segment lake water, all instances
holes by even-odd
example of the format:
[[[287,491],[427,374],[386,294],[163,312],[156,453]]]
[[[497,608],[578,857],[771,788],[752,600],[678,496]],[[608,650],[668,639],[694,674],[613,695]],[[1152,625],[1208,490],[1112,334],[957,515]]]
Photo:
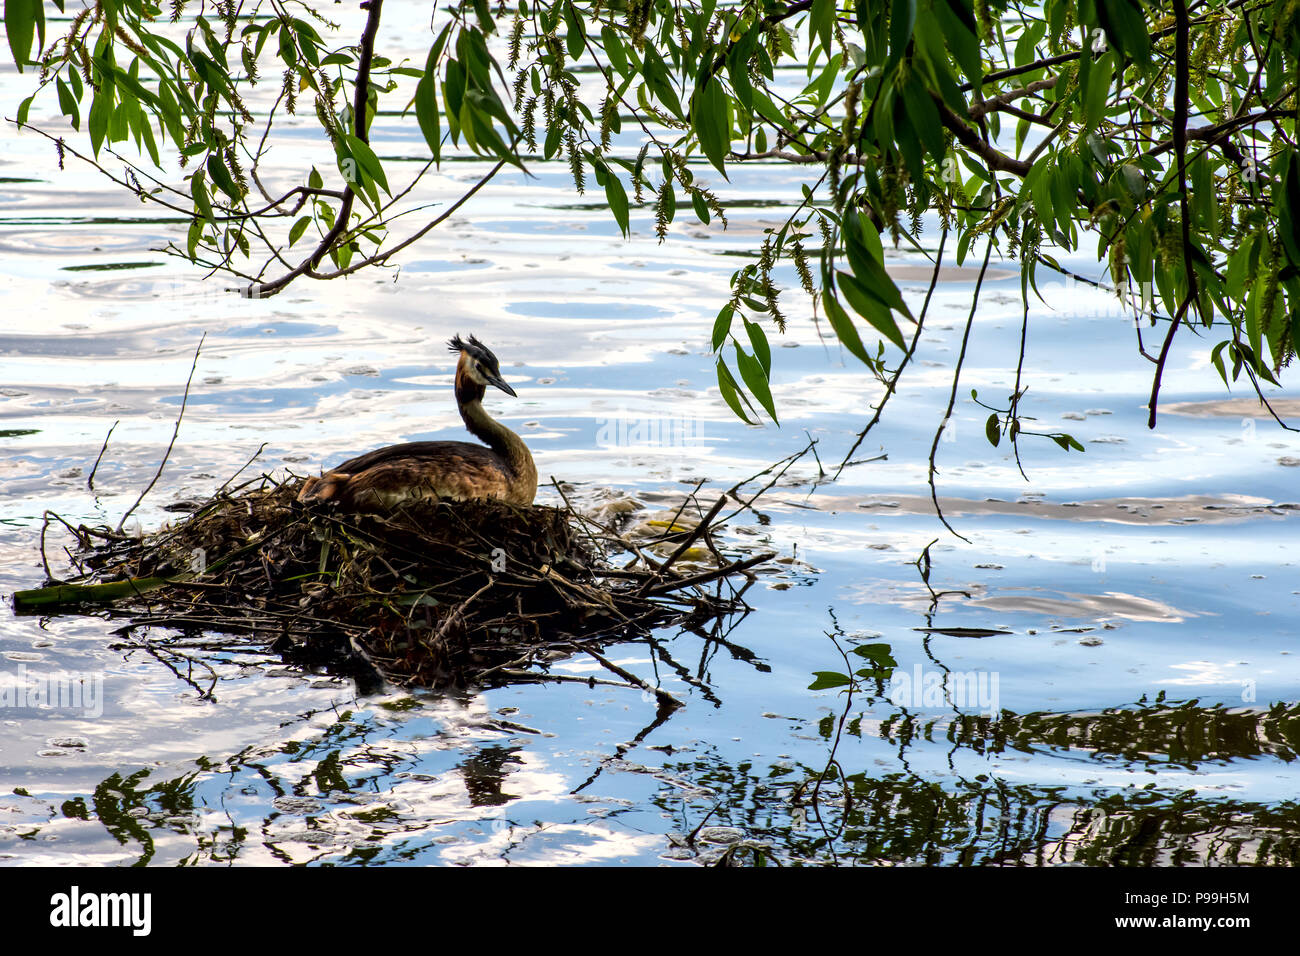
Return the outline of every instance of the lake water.
[[[971,388],[996,407],[1013,389],[1021,316],[1017,263],[994,264],[974,322],[954,416],[937,453],[943,510],[965,542],[941,527],[928,498],[926,455],[947,402],[974,284],[973,269],[939,283],[914,365],[854,464],[829,483],[807,455],[728,534],[730,545],[778,550],[783,559],[745,595],[754,609],[714,641],[669,629],[610,652],[615,662],[657,680],[687,705],[656,725],[654,700],[633,691],[575,684],[361,695],[350,681],[290,668],[255,639],[116,630],[121,621],[0,615],[0,859],[6,863],[189,864],[694,864],[704,862],[1020,864],[1293,863],[1297,858],[1297,579],[1300,439],[1274,425],[1246,387],[1226,393],[1208,363],[1219,333],[1180,332],[1166,373],[1158,430],[1146,429],[1151,369],[1114,298],[1084,286],[1042,285],[1048,304],[1031,301],[1023,412],[1087,445],[1082,455],[1040,438],[1022,439],[1023,479],[1008,446],[990,447]],[[42,514],[113,526],[153,476],[171,435],[196,344],[206,334],[175,451],[137,517],[149,529],[173,517],[163,506],[209,495],[266,443],[252,470],[309,474],[361,451],[399,441],[464,437],[451,392],[450,335],[474,332],[493,348],[520,398],[490,397],[489,408],[530,442],[542,477],[572,483],[588,504],[627,494],[654,513],[701,483],[703,501],[815,440],[823,464],[838,464],[869,417],[881,387],[801,306],[775,342],[773,381],[781,426],[747,427],[719,399],[708,340],[731,273],[798,201],[800,178],[780,166],[747,167],[718,189],[730,205],[728,230],[682,221],[657,245],[648,209],[633,210],[633,239],[621,239],[597,187],[576,197],[563,162],[502,175],[391,269],[328,283],[297,282],[275,298],[251,301],[154,250],[185,232],[72,158],[61,172],[50,142],[5,128],[0,181],[0,592],[40,586]],[[371,137],[393,180],[411,174],[426,151],[414,119],[384,114]],[[333,161],[306,121],[286,124],[267,170],[274,183],[313,161],[328,177]],[[865,666],[852,648],[887,644],[895,680],[811,691],[817,673]],[[490,167],[458,157],[419,187],[423,202],[449,203]],[[925,294],[925,258],[899,251],[887,259],[915,312]],[[0,77],[7,116],[33,81],[8,67]],[[83,697],[51,708],[33,694],[75,683]],[[382,42],[411,44],[420,26],[392,20]],[[598,674],[599,664],[575,659],[556,663],[555,673]],[[1076,272],[1099,275],[1089,256],[1063,257]],[[51,529],[47,550],[57,572],[64,540]],[[91,492],[85,479],[116,422]],[[932,540],[929,587],[915,562]],[[49,101],[31,116],[53,126]],[[1277,391],[1284,414],[1300,404]]]

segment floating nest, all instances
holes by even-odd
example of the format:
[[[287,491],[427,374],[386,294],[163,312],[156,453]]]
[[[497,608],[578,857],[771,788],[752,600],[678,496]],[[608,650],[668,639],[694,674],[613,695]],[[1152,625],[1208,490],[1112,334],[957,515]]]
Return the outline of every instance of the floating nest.
[[[289,659],[408,685],[442,687],[529,680],[576,680],[628,684],[656,694],[664,707],[677,701],[607,659],[600,651],[609,643],[641,637],[654,627],[675,624],[699,630],[744,608],[743,591],[753,579],[749,569],[774,555],[727,557],[711,534],[726,495],[707,513],[692,499],[652,537],[636,540],[565,505],[516,507],[494,502],[414,501],[383,515],[351,514],[324,505],[306,509],[295,500],[301,483],[263,477],[257,485],[214,496],[172,526],[138,538],[103,528],[72,525],[53,515],[77,540],[68,553],[78,574],[68,581],[53,581],[47,587],[15,594],[15,609],[22,613],[83,612],[92,604],[128,621],[121,631],[150,626],[259,635]],[[591,655],[618,678],[612,681],[550,673],[549,663],[576,653]]]

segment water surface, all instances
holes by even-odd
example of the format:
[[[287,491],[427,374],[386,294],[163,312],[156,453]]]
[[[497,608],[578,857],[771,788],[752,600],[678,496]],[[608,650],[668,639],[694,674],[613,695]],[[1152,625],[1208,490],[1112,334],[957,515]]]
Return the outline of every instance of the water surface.
[[[1061,284],[1030,304],[1024,409],[1043,431],[1069,431],[1088,451],[1065,453],[1047,439],[1022,440],[1023,478],[1007,445],[991,448],[970,389],[995,406],[1013,390],[1022,310],[1015,262],[985,280],[951,424],[938,450],[940,503],[964,541],[942,529],[929,502],[926,455],[948,397],[975,279],[968,268],[939,283],[914,366],[852,466],[831,483],[806,456],[731,531],[731,543],[778,550],[785,560],[746,593],[754,610],[714,640],[667,629],[611,655],[687,703],[661,723],[649,694],[568,684],[443,693],[396,690],[362,696],[349,681],[288,667],[258,640],[118,628],[100,617],[0,617],[4,734],[0,744],[0,858],[10,864],[548,863],[569,864],[738,862],[1012,864],[1290,863],[1296,860],[1297,523],[1300,440],[1275,426],[1247,390],[1226,393],[1208,365],[1215,335],[1180,334],[1166,372],[1159,429],[1146,429],[1151,366],[1137,354],[1133,324],[1106,293]],[[772,335],[780,427],[740,424],[718,398],[708,338],[731,273],[798,201],[798,178],[780,166],[749,167],[720,189],[736,203],[728,230],[680,221],[659,245],[648,210],[633,210],[633,239],[624,242],[595,192],[576,198],[562,164],[503,174],[392,270],[291,287],[271,300],[248,300],[155,251],[184,231],[77,164],[58,172],[49,142],[9,132],[0,176],[0,591],[40,585],[42,514],[113,526],[153,476],[173,429],[196,344],[206,333],[177,444],[161,480],[136,514],[146,529],[173,518],[164,505],[209,495],[265,445],[252,470],[306,474],[387,442],[464,437],[451,393],[450,335],[475,332],[495,350],[520,399],[492,398],[490,408],[532,445],[542,478],[568,481],[589,505],[627,494],[655,512],[700,484],[703,501],[815,440],[822,464],[839,464],[881,391],[792,292],[789,329]],[[422,148],[413,120],[381,115],[372,137],[391,172],[413,170]],[[904,683],[864,677],[854,692],[809,689],[816,673],[861,668],[880,644]],[[448,163],[421,187],[423,202],[450,202],[488,166],[468,160]],[[285,177],[303,161],[333,168],[322,145],[300,128],[272,156],[270,175]],[[29,706],[31,689],[67,678],[99,690],[79,706]],[[929,269],[922,256],[891,251],[889,262],[916,312]],[[970,698],[953,703],[933,690],[948,672],[973,681]],[[8,70],[0,83],[7,103],[31,81]],[[585,676],[600,665],[573,658],[555,670]],[[115,422],[92,492],[85,479]],[[1070,269],[1097,276],[1096,262],[1063,255]],[[47,551],[57,572],[64,540],[51,531]],[[929,587],[915,562],[932,541]]]

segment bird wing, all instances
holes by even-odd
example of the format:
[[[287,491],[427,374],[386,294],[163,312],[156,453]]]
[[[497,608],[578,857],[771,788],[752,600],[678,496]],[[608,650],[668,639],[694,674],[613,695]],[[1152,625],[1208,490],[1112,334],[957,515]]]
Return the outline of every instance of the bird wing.
[[[353,475],[378,466],[391,464],[406,459],[449,463],[455,458],[475,468],[496,469],[512,475],[513,471],[506,460],[488,447],[474,443],[453,441],[422,441],[404,443],[380,448],[344,462],[329,470]]]

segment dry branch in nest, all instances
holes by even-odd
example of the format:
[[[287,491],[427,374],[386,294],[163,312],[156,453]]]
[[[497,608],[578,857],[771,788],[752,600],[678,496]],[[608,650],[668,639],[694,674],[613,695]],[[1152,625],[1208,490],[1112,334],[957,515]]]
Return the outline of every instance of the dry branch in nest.
[[[384,515],[348,514],[324,506],[306,510],[295,501],[298,481],[278,482],[264,475],[258,486],[220,492],[179,523],[141,538],[57,520],[77,537],[76,579],[14,595],[17,611],[43,613],[96,603],[129,620],[124,631],[148,625],[261,635],[292,660],[362,671],[401,684],[438,687],[530,680],[563,680],[630,685],[655,694],[663,708],[677,706],[676,700],[599,653],[606,644],[643,636],[653,627],[676,624],[698,630],[744,609],[743,590],[732,582],[774,554],[725,557],[711,535],[727,495],[693,523],[678,513],[656,541],[634,542],[571,507],[516,507],[494,502],[414,501]],[[548,663],[576,652],[586,653],[617,677],[617,681],[549,673]],[[683,555],[706,547],[713,567],[679,573]],[[618,568],[610,560],[620,552],[634,557]],[[652,544],[668,557],[661,561],[646,554]]]

